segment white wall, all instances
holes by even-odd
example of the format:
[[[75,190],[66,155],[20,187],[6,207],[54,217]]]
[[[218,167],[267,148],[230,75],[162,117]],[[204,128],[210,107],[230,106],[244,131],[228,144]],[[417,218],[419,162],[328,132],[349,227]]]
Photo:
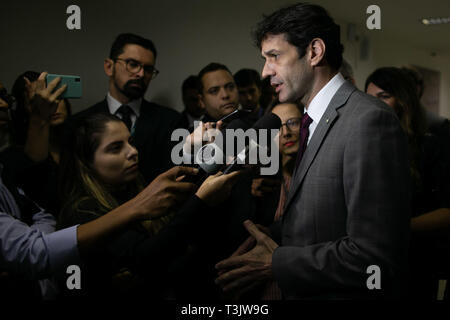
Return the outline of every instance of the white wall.
[[[48,1],[1,1],[0,6],[0,79],[9,90],[17,75],[26,70],[45,70],[53,73],[76,74],[82,76],[84,97],[73,103],[75,111],[83,109],[102,99],[107,91],[107,79],[103,71],[103,59],[108,55],[110,46],[115,36],[122,32],[133,32],[152,39],[156,44],[158,51],[157,68],[162,72],[150,85],[146,98],[181,111],[181,83],[189,74],[195,74],[208,63],[213,61],[224,63],[234,72],[243,67],[261,69],[262,60],[258,51],[251,42],[250,31],[261,18],[262,14],[271,12],[280,6],[295,1],[247,0],[235,0],[221,1],[217,0],[117,1]],[[377,67],[410,63],[442,71],[440,114],[450,117],[450,57],[430,57],[429,53],[414,49],[393,40],[388,42],[385,36],[386,31],[370,32],[360,29],[371,38],[371,52],[369,61],[361,61],[354,49],[345,39],[346,21],[337,19],[342,25],[343,41],[346,46],[345,56],[354,67],[358,86],[362,88],[366,76]],[[69,32],[66,27],[66,7],[71,4],[80,5],[82,17],[82,30]]]
[[[346,35],[348,23],[342,20],[338,20],[341,27],[341,39],[346,49],[344,53],[344,57],[353,67],[358,88],[364,90],[365,81],[369,74],[379,67],[390,66],[400,67],[410,64],[419,66],[441,72],[441,77],[440,82],[439,113],[445,117],[450,118],[450,55],[438,55],[434,56],[431,51],[415,48],[404,44],[397,39],[390,38],[383,30],[377,31],[371,31],[365,30],[360,27],[357,29],[360,40],[355,42],[348,41]],[[360,45],[362,36],[367,36],[369,39],[369,56],[367,60],[360,60]]]

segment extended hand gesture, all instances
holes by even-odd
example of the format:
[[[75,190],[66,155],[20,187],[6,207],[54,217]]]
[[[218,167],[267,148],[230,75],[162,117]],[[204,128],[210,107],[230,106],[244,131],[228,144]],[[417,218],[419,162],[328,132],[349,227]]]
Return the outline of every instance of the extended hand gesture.
[[[148,219],[157,218],[167,214],[172,207],[183,202],[196,190],[197,186],[192,183],[180,181],[182,176],[198,174],[198,169],[187,167],[177,166],[161,174],[157,177],[143,190],[132,200],[133,205],[137,206],[138,210],[142,216],[143,219]]]
[[[258,229],[258,228],[250,219],[243,222],[245,227],[249,231],[250,235],[256,240],[256,244],[253,249],[240,255],[235,255],[216,264],[216,267],[221,275],[216,279],[216,283],[229,295],[239,298],[243,294],[247,292],[260,284],[272,279],[272,256],[274,251],[278,246],[270,237]]]
[[[196,193],[197,196],[205,202],[208,206],[214,206],[222,202],[229,197],[233,186],[242,175],[245,174],[243,171],[236,171],[229,174],[224,174],[221,172],[219,172],[214,175],[208,177],[202,184]]]

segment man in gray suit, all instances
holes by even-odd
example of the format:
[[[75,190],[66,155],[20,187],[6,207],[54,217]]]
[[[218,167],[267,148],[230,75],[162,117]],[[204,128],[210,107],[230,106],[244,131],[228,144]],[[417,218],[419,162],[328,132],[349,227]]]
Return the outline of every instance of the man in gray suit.
[[[278,10],[260,22],[255,33],[256,43],[260,47],[265,63],[262,73],[263,77],[269,77],[278,94],[280,102],[299,101],[306,106],[301,129],[304,144],[300,148],[281,223],[273,226],[269,232],[247,220],[244,224],[253,239],[254,246],[245,250],[239,250],[231,257],[216,264],[220,274],[216,281],[227,293],[239,296],[260,284],[272,281],[279,287],[284,298],[291,299],[316,298],[323,299],[399,297],[402,275],[407,272],[406,265],[409,232],[410,200],[407,143],[397,118],[390,108],[356,89],[351,83],[345,81],[338,71],[342,61],[342,49],[339,36],[339,27],[321,6],[300,3]]]

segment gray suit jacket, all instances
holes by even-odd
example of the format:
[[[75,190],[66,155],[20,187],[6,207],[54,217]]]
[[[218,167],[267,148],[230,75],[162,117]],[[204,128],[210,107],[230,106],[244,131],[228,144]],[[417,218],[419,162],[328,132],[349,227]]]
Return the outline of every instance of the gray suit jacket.
[[[272,260],[274,277],[286,298],[357,298],[375,296],[389,297],[396,293],[401,275],[406,272],[410,211],[410,184],[406,137],[394,112],[382,102],[359,91],[347,81],[341,86],[332,99],[312,136],[301,162],[293,177],[281,225],[281,246],[275,250]],[[381,270],[381,290],[368,290],[366,282],[370,275],[366,272],[369,265],[378,265]]]

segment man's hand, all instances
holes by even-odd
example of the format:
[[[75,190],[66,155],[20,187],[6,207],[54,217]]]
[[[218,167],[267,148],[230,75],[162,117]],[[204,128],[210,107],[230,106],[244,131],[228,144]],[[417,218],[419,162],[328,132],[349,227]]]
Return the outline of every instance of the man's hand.
[[[195,150],[206,144],[214,142],[215,138],[219,133],[223,125],[222,120],[217,122],[211,122],[203,123],[201,122],[189,136],[187,136],[183,149],[185,153],[192,154],[191,150]]]
[[[60,77],[56,78],[46,86],[46,80],[47,72],[43,72],[36,81],[32,83],[26,78],[25,79],[27,91],[27,99],[29,103],[28,107],[30,114],[30,120],[41,121],[45,123],[49,123],[51,116],[56,110],[59,102],[58,98],[66,89],[68,85],[65,84],[55,91],[54,90],[60,81]]]
[[[186,167],[177,166],[161,174],[157,177],[143,190],[133,199],[131,200],[133,204],[137,208],[138,214],[142,216],[142,219],[157,218],[167,214],[172,207],[183,202],[196,190],[197,186],[192,183],[180,181],[182,176],[189,175],[194,175],[198,173],[198,169]]]
[[[236,171],[229,174],[225,174],[225,175],[221,172],[219,172],[214,175],[208,177],[201,185],[196,193],[196,195],[208,205],[210,206],[214,206],[222,202],[229,197],[231,192],[232,188],[239,178],[245,173],[241,171]]]
[[[256,240],[253,236],[249,236],[236,250],[230,257],[240,256],[248,252],[253,249],[256,245],[257,244]],[[270,237],[271,236],[269,228],[259,224],[256,224],[256,226],[260,231],[264,233],[268,236]],[[227,271],[226,269],[222,269],[218,271],[218,274],[221,275]]]
[[[270,237],[258,229],[259,228],[248,219],[244,223],[245,227],[256,241],[256,246],[251,250],[241,255],[233,256],[218,263],[216,267],[219,271],[230,270],[221,274],[216,280],[216,284],[222,287],[225,293],[230,294],[237,298],[258,285],[272,279],[272,255],[274,251],[278,246]]]
[[[273,178],[255,178],[257,179],[253,179],[251,189],[251,194],[256,197],[263,197],[268,194],[274,192],[276,188],[280,185],[280,180]]]

